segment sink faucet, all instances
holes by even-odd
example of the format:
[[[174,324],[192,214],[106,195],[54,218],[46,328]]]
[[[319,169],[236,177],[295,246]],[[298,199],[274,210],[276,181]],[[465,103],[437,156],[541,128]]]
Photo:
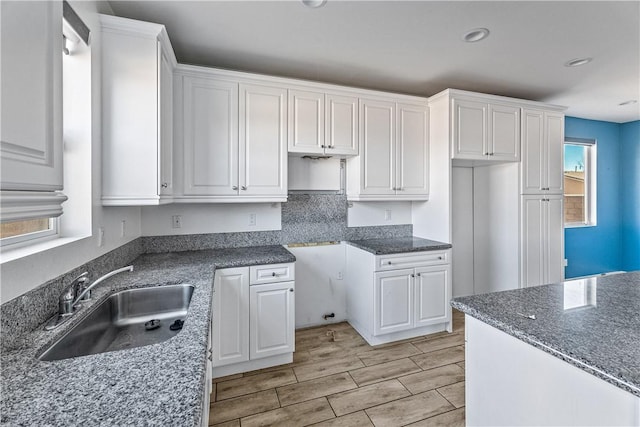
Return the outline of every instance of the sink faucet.
[[[114,270],[104,275],[97,279],[91,284],[85,287],[81,285],[81,286],[78,290],[78,296],[76,296],[73,305],[77,304],[80,301],[89,299],[91,291],[95,286],[107,279],[119,273],[127,271],[133,271],[133,265],[128,266]]]
[[[45,326],[45,330],[51,330],[56,328],[62,324],[76,312],[75,307],[80,301],[88,300],[91,294],[91,290],[97,285],[107,279],[119,273],[127,271],[133,271],[133,266],[131,265],[110,272],[100,277],[89,285],[86,284],[88,280],[88,272],[84,272],[73,280],[69,286],[61,293],[58,304],[59,308],[58,313],[51,318]]]

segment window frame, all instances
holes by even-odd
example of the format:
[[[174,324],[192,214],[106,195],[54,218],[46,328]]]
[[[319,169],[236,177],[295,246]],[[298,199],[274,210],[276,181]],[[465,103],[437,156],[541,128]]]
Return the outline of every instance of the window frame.
[[[597,140],[588,138],[565,137],[563,144],[563,156],[567,145],[580,146],[586,147],[584,162],[584,178],[585,182],[584,207],[584,221],[578,222],[565,222],[563,212],[563,220],[564,228],[571,228],[592,227],[597,226]],[[563,191],[563,197],[566,197],[566,187]],[[564,161],[563,163],[563,180],[564,178]]]

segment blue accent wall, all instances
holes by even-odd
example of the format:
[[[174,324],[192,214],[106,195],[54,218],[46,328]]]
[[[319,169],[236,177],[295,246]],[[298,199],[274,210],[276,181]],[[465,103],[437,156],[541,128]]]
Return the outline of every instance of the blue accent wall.
[[[640,270],[640,120],[621,125],[621,166],[620,189],[619,187],[622,213],[621,227],[622,249],[622,270]]]
[[[622,260],[623,244],[621,228],[622,221],[621,194],[621,167],[623,162],[621,158],[621,125],[617,123],[590,120],[571,117],[565,117],[565,136],[570,137],[595,139],[597,148],[597,226],[565,229],[565,257],[568,261],[564,277],[569,278],[624,269]],[[626,158],[623,165],[628,166]]]

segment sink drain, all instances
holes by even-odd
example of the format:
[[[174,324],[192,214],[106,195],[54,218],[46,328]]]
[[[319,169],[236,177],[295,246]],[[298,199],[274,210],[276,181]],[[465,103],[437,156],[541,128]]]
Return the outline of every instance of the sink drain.
[[[160,320],[156,319],[152,319],[154,320],[147,321],[145,324],[145,329],[149,331],[152,330],[159,328],[161,325],[161,324]]]

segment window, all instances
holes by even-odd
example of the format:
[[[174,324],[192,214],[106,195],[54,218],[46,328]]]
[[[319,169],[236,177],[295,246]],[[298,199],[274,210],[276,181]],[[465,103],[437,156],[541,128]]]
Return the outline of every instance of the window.
[[[596,140],[566,137],[564,147],[564,222],[566,227],[592,226],[596,225],[596,144]]]
[[[0,244],[3,246],[16,244],[31,241],[35,239],[43,239],[56,236],[58,227],[57,228],[58,221],[54,218],[39,218],[26,220],[7,222],[0,224]]]

